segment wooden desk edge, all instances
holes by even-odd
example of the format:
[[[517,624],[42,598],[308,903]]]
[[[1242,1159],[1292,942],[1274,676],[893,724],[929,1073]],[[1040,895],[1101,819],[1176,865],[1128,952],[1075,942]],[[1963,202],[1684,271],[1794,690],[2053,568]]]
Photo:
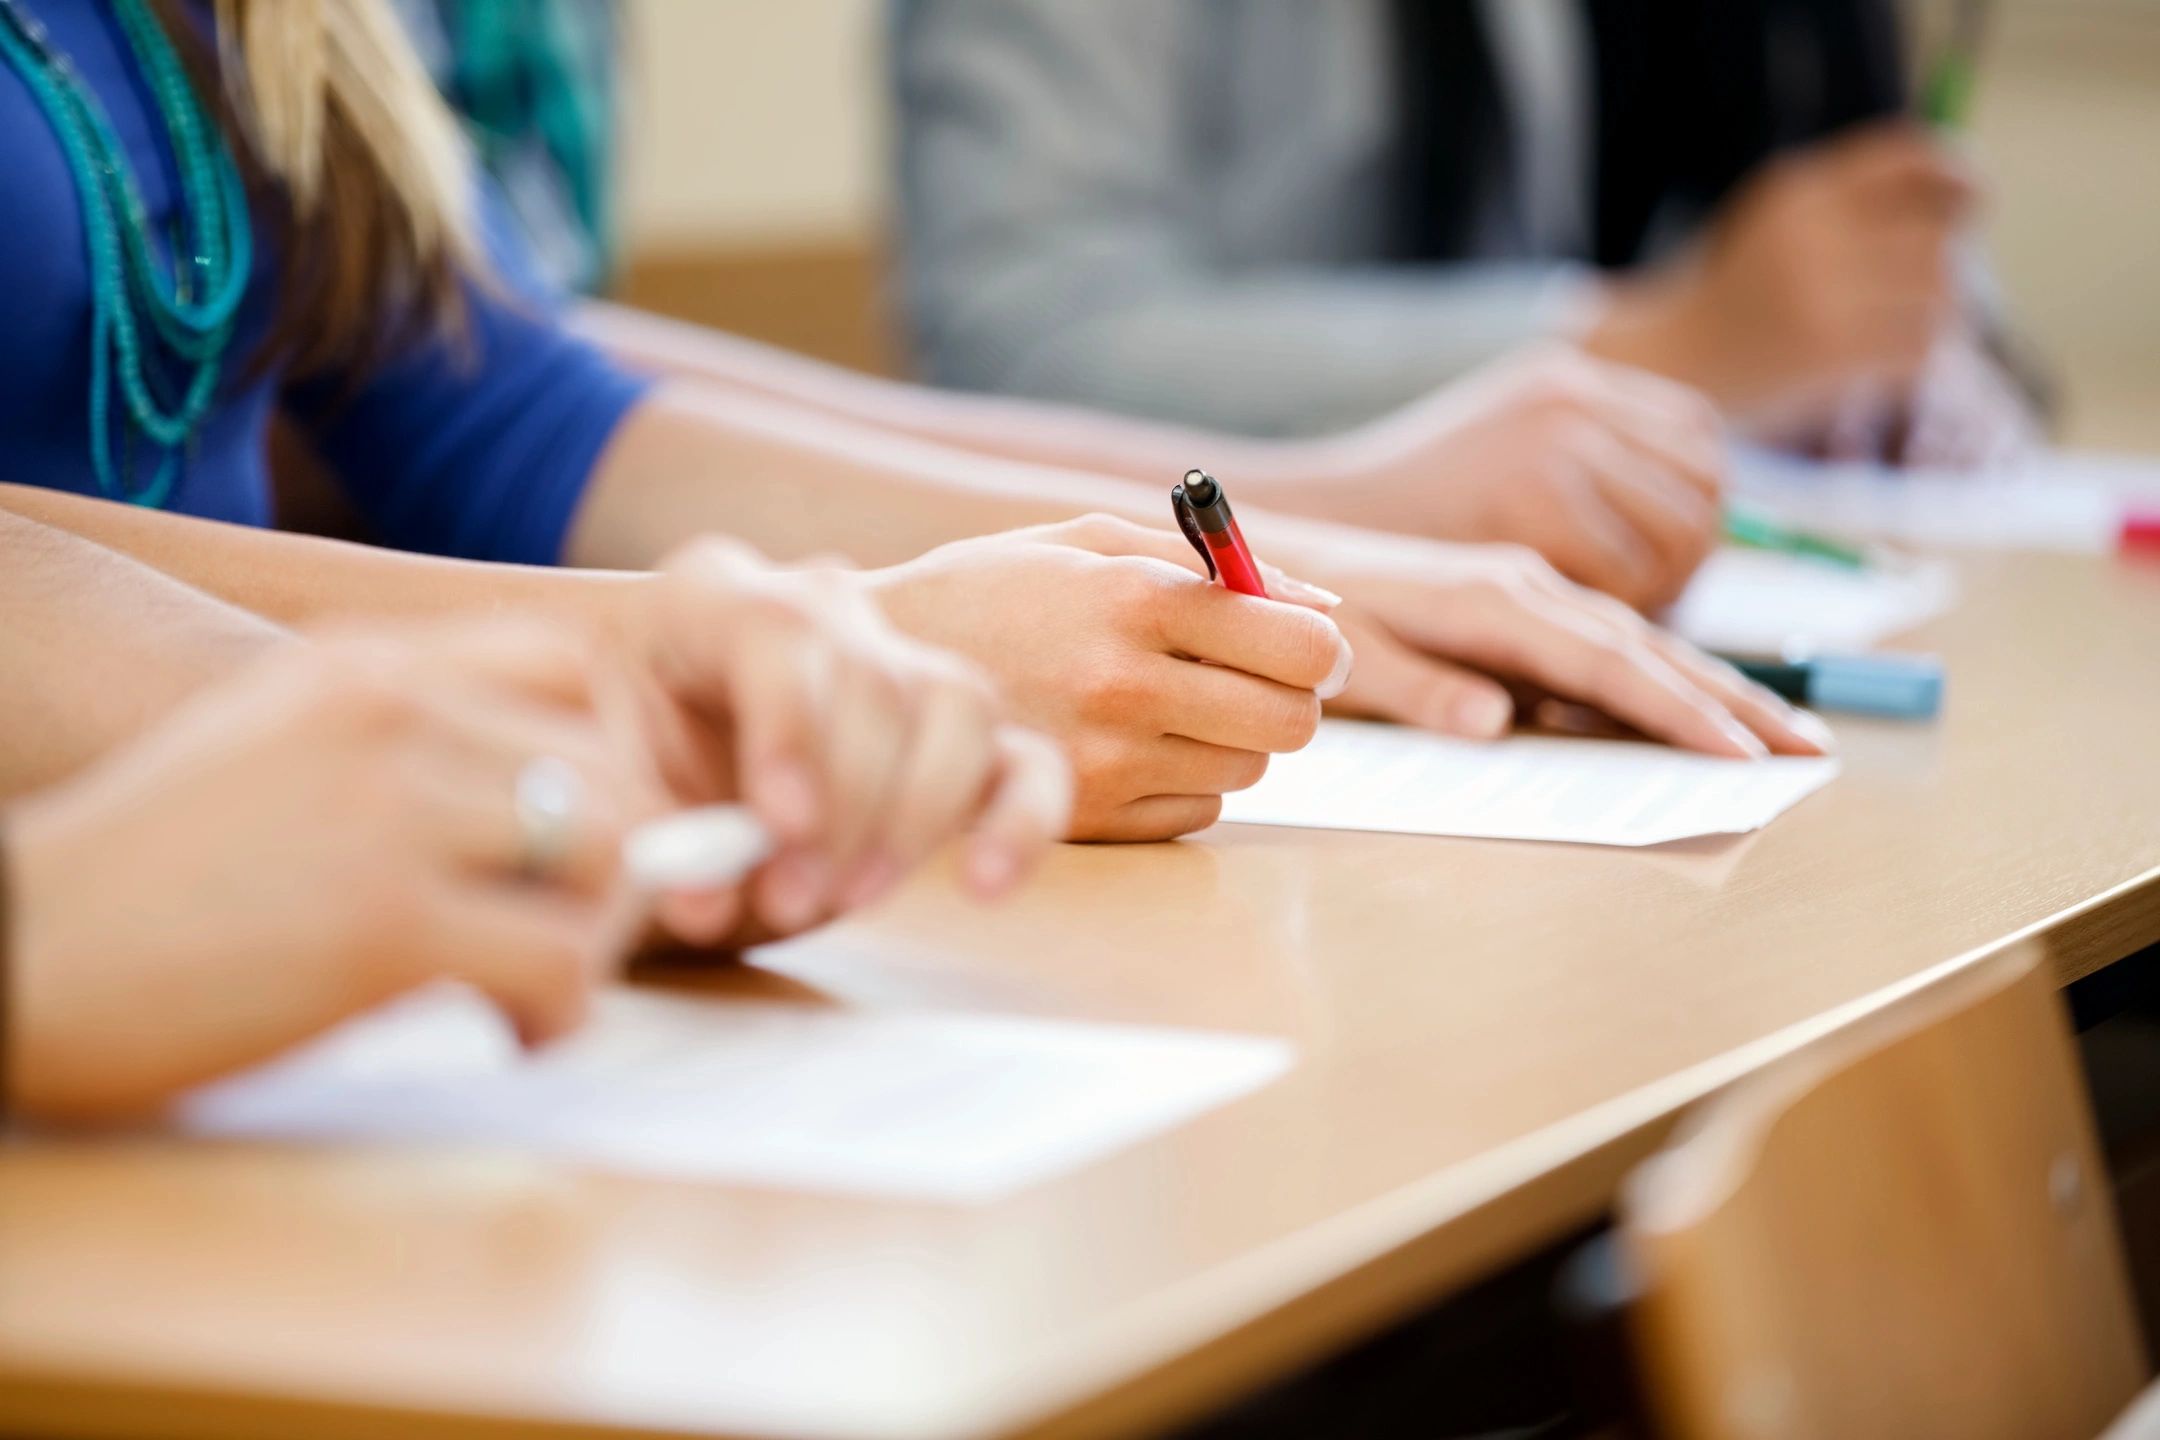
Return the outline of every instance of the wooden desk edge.
[[[983,1434],[1037,1440],[1154,1434],[1254,1392],[1256,1377],[1275,1375],[1351,1346],[1589,1224],[1605,1213],[1626,1174],[1655,1150],[1685,1110],[1771,1062],[1922,996],[1973,966],[2030,940],[2042,943],[2059,988],[2160,942],[2160,865],[2106,893],[1840,1007],[1835,1023],[1820,1028],[1796,1024],[1698,1068],[1703,1071],[1745,1055],[1746,1061],[1576,1155],[1490,1196],[1441,1230],[1422,1233],[1183,1355],[1028,1426]]]

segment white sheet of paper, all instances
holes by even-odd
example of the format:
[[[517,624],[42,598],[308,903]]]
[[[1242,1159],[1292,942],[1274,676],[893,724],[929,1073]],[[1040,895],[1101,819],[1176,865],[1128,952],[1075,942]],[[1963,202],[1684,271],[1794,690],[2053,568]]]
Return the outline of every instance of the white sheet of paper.
[[[1817,559],[1728,547],[1713,554],[1663,619],[1678,634],[1707,649],[1746,654],[1779,654],[1791,649],[1806,651],[1864,651],[1945,611],[1955,598],[1955,577],[1943,561],[1919,559],[1887,563],[1865,570],[1848,569]]]
[[[1752,832],[1836,776],[1837,760],[1778,757],[1756,762],[1724,760],[1642,743],[1612,740],[1526,736],[1489,744],[1452,740],[1401,726],[1327,720],[1306,750],[1275,758],[1258,787],[1226,797],[1222,820],[1242,823],[1487,838],[1640,846],[1697,836]]]
[[[178,1123],[192,1134],[269,1140],[362,1141],[517,1150],[605,1169],[668,1177],[956,1203],[985,1203],[1135,1144],[1272,1081],[1293,1063],[1292,1046],[1268,1037],[947,1012],[876,1010],[689,998],[628,990],[609,992],[586,1032],[531,1059],[522,1056],[500,1017],[475,994],[445,985],[358,1020],[277,1063],[197,1092],[183,1101]]]
[[[2012,471],[1974,475],[1895,471],[1867,464],[1820,464],[1757,452],[1743,452],[1735,474],[1735,493],[1752,507],[1786,524],[1831,534],[1930,549],[2034,550],[2101,554],[2114,550],[2126,505],[2149,506],[2160,500],[2160,467],[2147,460],[2075,452],[2045,454]]]

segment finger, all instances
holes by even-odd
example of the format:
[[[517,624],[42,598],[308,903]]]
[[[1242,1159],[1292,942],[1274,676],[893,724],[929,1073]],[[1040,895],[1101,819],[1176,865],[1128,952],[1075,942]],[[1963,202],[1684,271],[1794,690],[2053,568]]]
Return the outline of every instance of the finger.
[[[1317,728],[1322,703],[1313,691],[1284,685],[1230,668],[1163,656],[1138,656],[1145,682],[1139,692],[1145,697],[1131,715],[1112,718],[1126,729],[1151,734],[1175,735],[1233,749],[1277,753],[1294,751],[1309,743]]]
[[[1170,530],[1144,526],[1112,516],[1090,515],[1070,522],[1037,528],[1040,537],[1109,557],[1135,556],[1164,561],[1205,579],[1211,578],[1206,565],[1182,535]],[[1341,595],[1288,573],[1271,564],[1259,563],[1268,598],[1329,613],[1343,604]]]
[[[1604,422],[1654,460],[1675,479],[1684,482],[1714,505],[1721,501],[1730,473],[1731,459],[1716,406],[1698,391],[1651,372],[1619,366],[1604,366],[1613,402],[1600,413]]]
[[[1129,843],[1169,840],[1207,828],[1218,821],[1223,804],[1219,796],[1155,795],[1131,801],[1119,807],[1084,838],[1097,841]]]
[[[1239,749],[1192,740],[1181,735],[1160,736],[1138,749],[1125,774],[1131,790],[1147,795],[1217,796],[1251,788],[1264,777],[1269,758],[1266,752]]]
[[[1349,645],[1328,616],[1301,606],[1243,596],[1212,586],[1180,585],[1167,589],[1157,610],[1156,639],[1173,651],[1297,689],[1318,692],[1325,699],[1341,692],[1354,662]]]
[[[962,870],[968,886],[982,898],[995,898],[1007,892],[1038,863],[1055,841],[1069,833],[1074,803],[1074,777],[1062,750],[1045,735],[1009,724],[996,730],[997,766],[988,801],[971,833]]]
[[[823,846],[843,887],[875,888],[857,870],[874,865],[885,883],[896,877],[897,857],[871,855],[872,843],[881,833],[897,792],[913,738],[913,699],[904,683],[878,663],[862,656],[844,655],[838,659],[830,707],[823,718],[824,748],[822,763],[827,811]]]
[[[1382,718],[1443,734],[1476,740],[1496,740],[1509,732],[1515,720],[1515,704],[1506,688],[1493,679],[1436,657],[1420,654],[1377,627],[1363,626],[1350,632],[1360,657],[1355,682],[1343,698],[1346,711]]]
[[[1650,641],[1652,627],[1614,601],[1604,610],[1597,603],[1606,597],[1500,591],[1487,593],[1466,606],[1478,638],[1453,652],[1494,670],[1531,680],[1563,698],[1590,704],[1656,738],[1707,753],[1754,759],[1768,754],[1766,745],[1719,701],[1681,673]]]
[[[780,843],[807,843],[819,837],[830,815],[822,758],[825,745],[820,722],[836,682],[831,651],[825,644],[804,643],[804,631],[795,627],[759,624],[743,628],[733,677],[712,682],[721,691],[710,708],[728,712],[738,739],[737,764],[739,792]]]
[[[891,880],[959,832],[983,805],[1000,762],[995,711],[985,687],[978,682],[955,679],[930,682],[921,700],[910,752],[904,759],[877,851],[895,863]],[[876,896],[849,896],[851,903],[866,904]]]
[[[442,886],[423,903],[422,960],[431,972],[468,983],[484,993],[505,1012],[525,1044],[540,1044],[569,1032],[584,1020],[603,966],[606,923],[601,907],[542,891],[510,886],[457,884]]]
[[[409,774],[426,829],[437,853],[469,875],[497,880],[527,880],[593,899],[611,891],[620,873],[621,842],[628,828],[617,807],[598,795],[584,777],[591,771],[569,761],[585,789],[576,814],[565,826],[559,850],[547,858],[545,874],[526,875],[528,838],[518,816],[515,775],[439,753],[414,756]]]
[[[634,824],[661,813],[667,803],[645,770],[627,765],[594,726],[515,702],[446,690],[424,695],[419,708],[427,723],[407,740],[410,773],[433,834],[445,853],[474,869],[500,875],[515,874],[528,859],[529,838],[518,816],[519,789],[531,765],[542,760],[560,761],[576,779],[575,811],[563,826],[561,854],[549,858],[547,881],[590,893],[611,886],[618,870],[621,839]]]
[[[1566,577],[1590,589],[1634,600],[1655,590],[1662,573],[1655,549],[1610,507],[1598,491],[1591,457],[1570,454],[1554,458],[1554,464],[1569,467],[1555,492],[1548,492],[1548,500],[1563,511],[1544,531],[1536,548]]]
[[[1777,754],[1812,756],[1827,755],[1835,749],[1834,735],[1818,717],[1795,708],[1774,693],[1749,680],[1734,668],[1663,632],[1657,632],[1657,643],[1668,660],[1696,683],[1717,698]]]
[[[1702,562],[1717,538],[1718,508],[1696,488],[1674,477],[1670,469],[1608,431],[1587,439],[1593,485],[1600,498],[1656,555],[1660,583],[1654,586],[1654,598],[1669,599]]]

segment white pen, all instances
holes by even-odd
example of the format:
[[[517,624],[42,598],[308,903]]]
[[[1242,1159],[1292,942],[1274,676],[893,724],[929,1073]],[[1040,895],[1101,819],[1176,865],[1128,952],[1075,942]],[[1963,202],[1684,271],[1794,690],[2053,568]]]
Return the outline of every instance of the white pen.
[[[623,842],[623,860],[626,871],[639,888],[648,892],[710,890],[738,883],[771,854],[774,842],[765,827],[746,807],[726,803],[684,810],[638,826]]]

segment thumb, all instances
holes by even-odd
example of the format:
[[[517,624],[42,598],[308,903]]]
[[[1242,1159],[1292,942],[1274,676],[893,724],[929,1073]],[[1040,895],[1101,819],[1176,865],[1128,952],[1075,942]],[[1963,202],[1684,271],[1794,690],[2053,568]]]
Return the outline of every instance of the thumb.
[[[1183,535],[1174,529],[1146,526],[1118,517],[1098,514],[1039,528],[1043,538],[1107,556],[1133,555],[1166,561],[1205,577],[1208,573],[1207,564]],[[1269,598],[1327,613],[1342,605],[1342,597],[1324,588],[1289,575],[1278,567],[1262,562],[1260,567]]]
[[[1457,665],[1418,653],[1384,630],[1367,622],[1346,621],[1341,624],[1357,658],[1349,684],[1338,703],[1338,709],[1411,725],[1445,735],[1478,740],[1500,739],[1512,728],[1515,710],[1511,694],[1498,682]]]

